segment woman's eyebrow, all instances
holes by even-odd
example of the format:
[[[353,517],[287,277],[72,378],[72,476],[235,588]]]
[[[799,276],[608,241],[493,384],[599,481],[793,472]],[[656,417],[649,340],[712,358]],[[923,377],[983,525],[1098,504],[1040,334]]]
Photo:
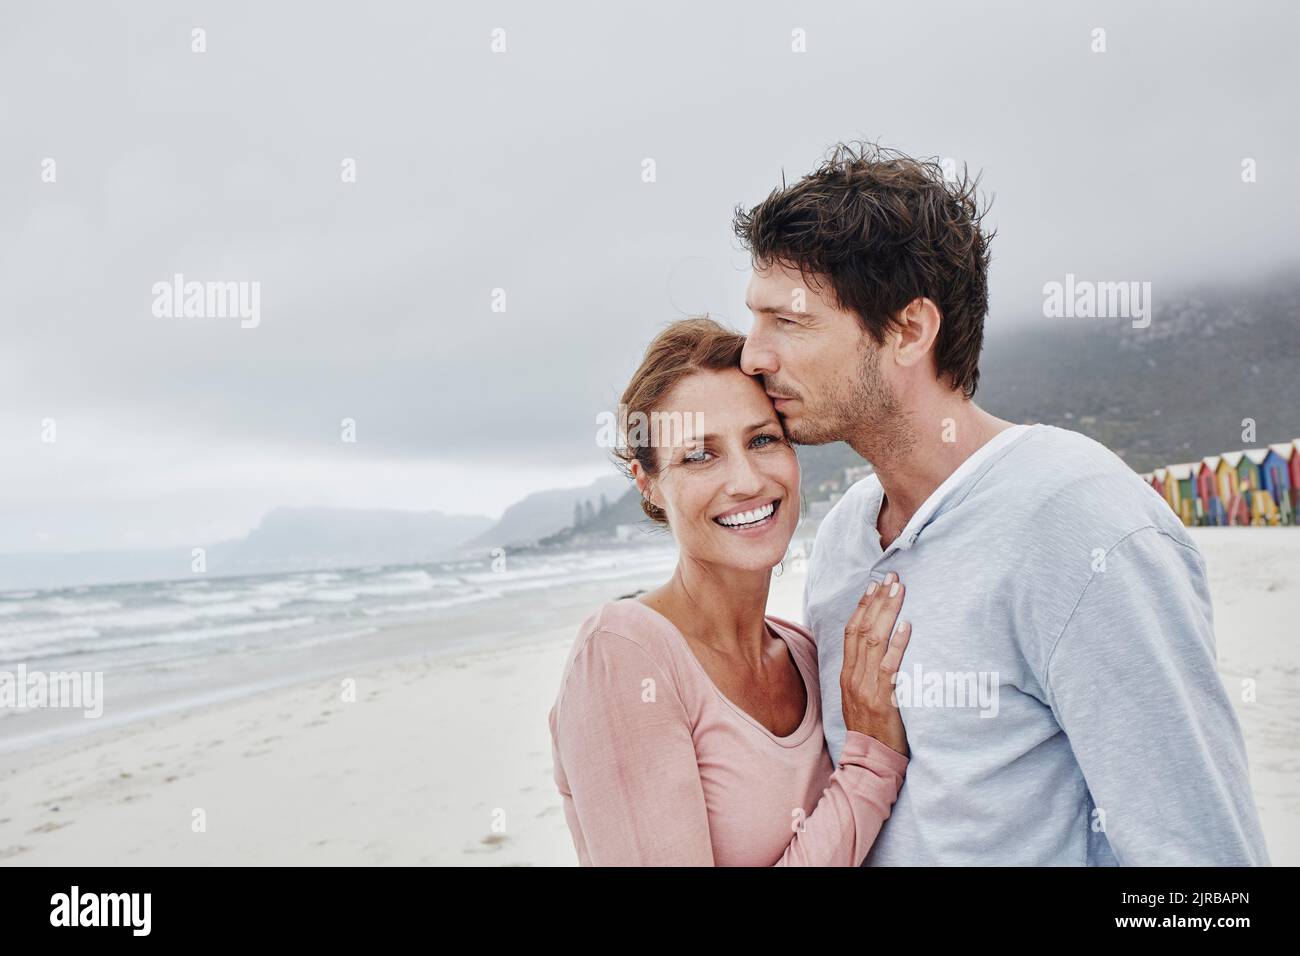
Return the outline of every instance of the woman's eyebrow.
[[[776,424],[776,419],[768,419],[765,421],[760,421],[756,424],[750,425],[750,427],[745,429],[746,432],[757,432],[759,428],[766,428]],[[707,441],[711,438],[717,438],[716,434],[711,432],[695,438],[695,441]]]

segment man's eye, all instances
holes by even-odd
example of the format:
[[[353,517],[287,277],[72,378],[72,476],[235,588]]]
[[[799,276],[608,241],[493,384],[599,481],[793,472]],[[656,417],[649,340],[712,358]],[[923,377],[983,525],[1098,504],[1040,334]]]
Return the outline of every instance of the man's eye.
[[[780,316],[776,316],[775,319],[778,325],[793,325],[797,324],[794,320],[788,319]]]

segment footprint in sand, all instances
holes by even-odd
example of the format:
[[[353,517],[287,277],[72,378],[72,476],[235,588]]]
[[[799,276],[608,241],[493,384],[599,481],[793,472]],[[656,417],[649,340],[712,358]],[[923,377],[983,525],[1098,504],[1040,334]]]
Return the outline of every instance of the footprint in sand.
[[[71,825],[74,821],[68,821],[58,823],[52,822],[48,822],[32,829],[27,832],[31,833],[48,833],[53,832]]]
[[[31,850],[33,847],[20,845],[13,845],[0,850],[0,859],[10,858]]]
[[[561,812],[561,807],[552,805],[545,808],[534,816],[537,818],[541,818],[558,814]]]
[[[480,839],[480,846],[468,848],[467,852],[476,853],[494,852],[499,851],[509,838],[503,834],[490,834]]]

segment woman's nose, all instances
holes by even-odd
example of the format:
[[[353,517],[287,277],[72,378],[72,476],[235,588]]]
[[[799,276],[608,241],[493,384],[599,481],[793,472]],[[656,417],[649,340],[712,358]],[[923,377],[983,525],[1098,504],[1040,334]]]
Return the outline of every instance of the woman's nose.
[[[756,494],[762,487],[762,477],[755,468],[748,454],[743,453],[732,458],[733,464],[728,474],[727,493],[736,496],[743,496]]]

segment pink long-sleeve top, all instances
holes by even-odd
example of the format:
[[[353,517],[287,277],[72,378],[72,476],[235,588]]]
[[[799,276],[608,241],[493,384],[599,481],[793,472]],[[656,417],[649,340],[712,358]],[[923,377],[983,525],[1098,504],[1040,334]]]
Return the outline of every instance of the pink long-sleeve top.
[[[721,694],[679,630],[663,615],[632,597],[606,603],[584,622],[567,662],[558,697],[549,714],[555,778],[580,865],[860,866],[896,799],[909,760],[873,737],[849,730],[840,766],[834,769],[823,738],[815,643],[805,628],[770,615],[766,622],[786,643],[805,685],[807,706],[803,721],[791,735],[780,738]]]

